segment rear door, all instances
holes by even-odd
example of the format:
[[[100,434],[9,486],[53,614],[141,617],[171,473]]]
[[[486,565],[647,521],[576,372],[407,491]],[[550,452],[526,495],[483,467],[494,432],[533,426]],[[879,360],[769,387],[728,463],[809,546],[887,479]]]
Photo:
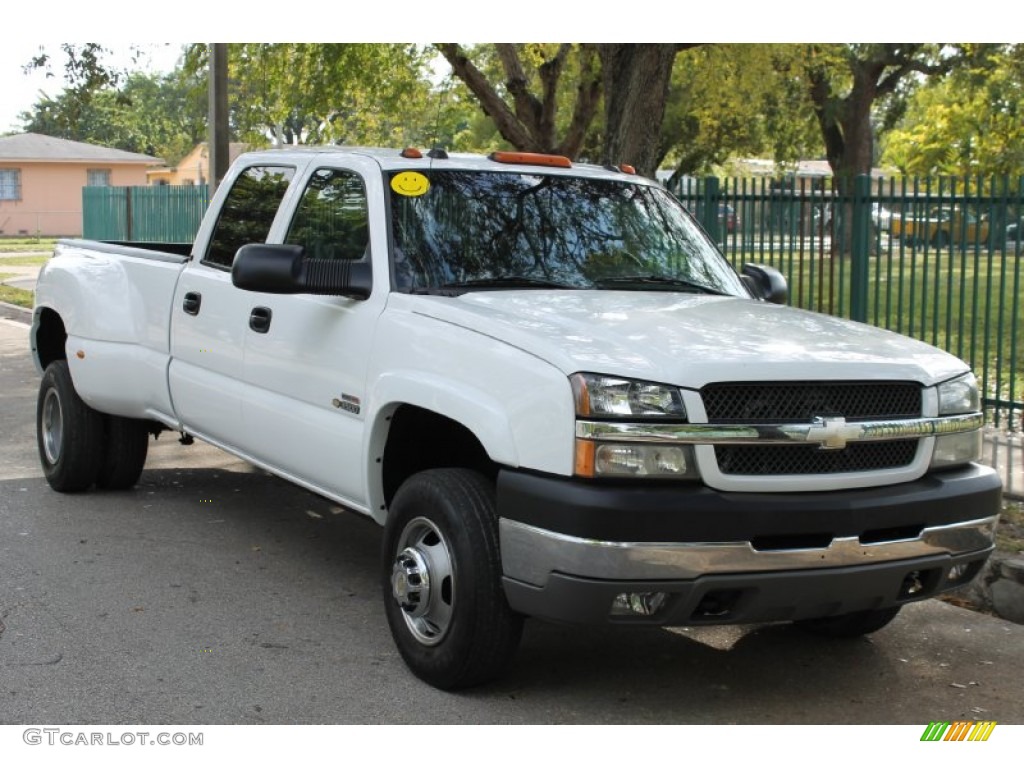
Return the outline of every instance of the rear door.
[[[262,163],[245,167],[236,174],[226,195],[214,200],[212,205],[220,204],[220,214],[207,239],[201,233],[196,243],[208,243],[204,250],[193,254],[193,261],[185,268],[177,285],[171,311],[171,362],[169,370],[169,384],[174,410],[186,431],[225,447],[236,447],[242,430],[243,353],[251,301],[249,295],[232,286],[230,270],[237,249],[247,243],[266,242],[296,169],[291,166]]]

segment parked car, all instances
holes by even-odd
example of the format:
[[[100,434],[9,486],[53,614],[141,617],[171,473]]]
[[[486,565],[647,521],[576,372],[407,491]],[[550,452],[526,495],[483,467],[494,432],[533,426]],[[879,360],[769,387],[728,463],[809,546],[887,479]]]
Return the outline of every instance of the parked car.
[[[737,230],[738,222],[738,218],[735,209],[730,205],[723,203],[719,205],[718,214],[718,222],[720,231],[731,234]]]
[[[1013,250],[1022,246],[1022,233],[1019,223],[1015,222],[1010,224],[1006,227],[1006,250]]]
[[[945,247],[958,242],[963,245],[988,241],[989,227],[987,219],[983,214],[980,218],[958,206],[932,206],[926,212],[914,211],[891,217],[890,234],[910,244],[922,244],[927,243],[936,247]]]
[[[886,208],[880,203],[872,203],[872,210],[871,214],[872,220],[876,228],[882,231],[889,231],[891,226],[892,214],[890,210]]]

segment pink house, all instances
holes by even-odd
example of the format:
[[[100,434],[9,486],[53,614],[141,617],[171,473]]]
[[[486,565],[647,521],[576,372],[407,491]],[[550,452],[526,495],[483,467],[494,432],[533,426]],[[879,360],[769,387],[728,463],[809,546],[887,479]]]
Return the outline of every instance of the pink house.
[[[80,236],[82,232],[82,188],[86,186],[145,186],[147,168],[162,164],[159,159],[147,155],[129,152],[37,134],[28,133],[0,137],[0,235]]]

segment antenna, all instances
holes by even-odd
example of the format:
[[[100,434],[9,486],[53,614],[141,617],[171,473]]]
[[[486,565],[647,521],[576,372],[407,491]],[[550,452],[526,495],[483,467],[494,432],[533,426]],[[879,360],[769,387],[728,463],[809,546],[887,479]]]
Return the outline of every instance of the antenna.
[[[439,90],[437,94],[438,105],[432,134],[429,141],[430,149],[428,156],[432,159],[447,159],[447,153],[440,141],[440,121],[445,100],[451,87],[453,72],[449,72],[442,82],[442,86]]]

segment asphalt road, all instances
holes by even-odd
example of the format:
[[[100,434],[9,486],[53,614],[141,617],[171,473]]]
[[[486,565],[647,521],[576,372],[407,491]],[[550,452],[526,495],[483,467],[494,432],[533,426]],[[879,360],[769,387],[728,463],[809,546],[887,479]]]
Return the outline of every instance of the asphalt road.
[[[377,583],[379,535],[376,525],[206,446],[182,447],[167,433],[154,444],[139,486],[131,492],[60,495],[49,490],[39,470],[33,429],[38,377],[29,359],[25,325],[0,318],[0,724],[519,723],[766,723],[926,724],[934,720],[978,719],[1024,724],[1020,669],[1024,669],[1024,627],[933,601],[908,607],[894,624],[869,639],[829,643],[784,626],[684,630],[576,628],[529,622],[520,651],[505,680],[458,695],[438,692],[409,675],[390,640]]]

